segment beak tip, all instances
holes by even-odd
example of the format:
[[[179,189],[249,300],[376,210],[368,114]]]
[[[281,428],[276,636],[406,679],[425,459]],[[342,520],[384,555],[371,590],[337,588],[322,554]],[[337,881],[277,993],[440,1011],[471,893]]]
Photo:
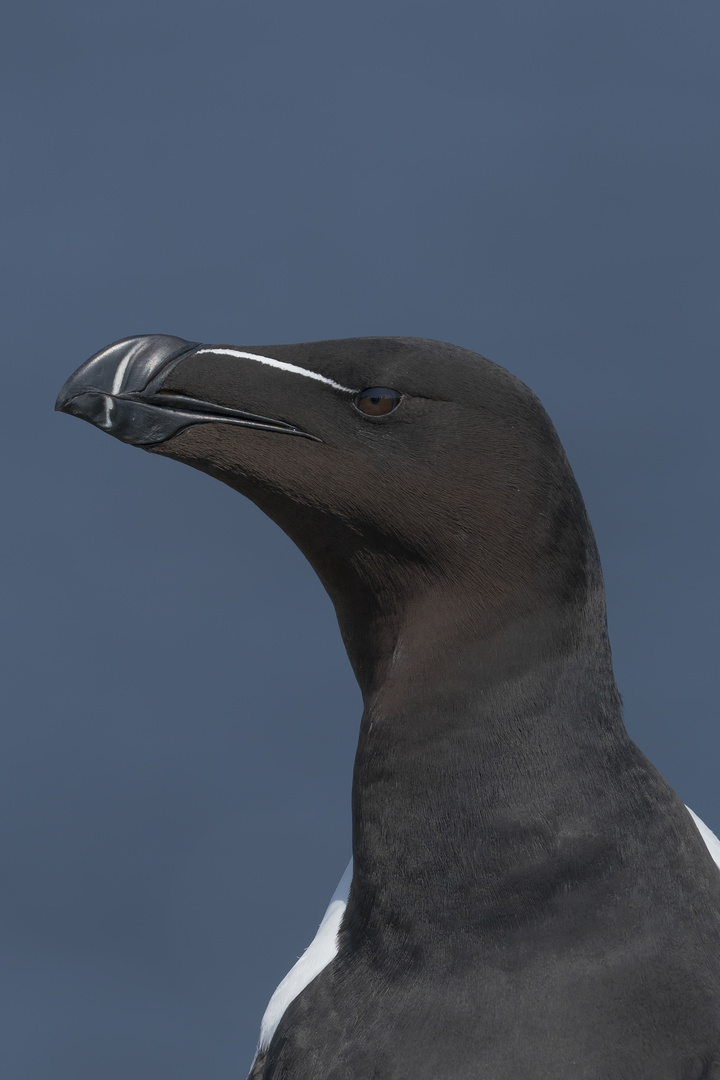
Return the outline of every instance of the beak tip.
[[[110,426],[98,422],[98,415],[106,416],[110,400],[120,392],[129,390],[139,392],[170,362],[196,347],[198,343],[166,335],[147,335],[122,339],[100,351],[79,367],[62,386],[55,402],[55,411],[76,415],[114,434]]]

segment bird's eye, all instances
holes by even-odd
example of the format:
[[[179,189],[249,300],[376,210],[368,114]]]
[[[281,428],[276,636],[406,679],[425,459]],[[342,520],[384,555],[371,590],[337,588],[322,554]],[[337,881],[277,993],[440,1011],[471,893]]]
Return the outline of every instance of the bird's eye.
[[[394,410],[399,404],[401,400],[401,394],[392,389],[385,387],[373,387],[364,390],[357,394],[354,400],[355,407],[365,415],[379,416],[387,414]]]

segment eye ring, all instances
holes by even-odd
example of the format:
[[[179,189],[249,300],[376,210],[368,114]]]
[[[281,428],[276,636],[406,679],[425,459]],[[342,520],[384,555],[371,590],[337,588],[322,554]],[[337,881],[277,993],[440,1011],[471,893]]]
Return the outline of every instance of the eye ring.
[[[395,410],[402,399],[402,395],[393,389],[386,387],[370,387],[359,392],[354,399],[354,407],[365,416],[384,416]]]

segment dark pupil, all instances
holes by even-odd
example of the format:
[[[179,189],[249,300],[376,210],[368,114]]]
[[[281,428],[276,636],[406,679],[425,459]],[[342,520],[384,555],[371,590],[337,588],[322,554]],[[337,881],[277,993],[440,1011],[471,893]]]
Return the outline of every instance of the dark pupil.
[[[379,388],[375,387],[364,390],[358,394],[355,402],[358,409],[367,415],[383,415],[389,413],[399,404],[400,396],[397,392],[389,388]]]

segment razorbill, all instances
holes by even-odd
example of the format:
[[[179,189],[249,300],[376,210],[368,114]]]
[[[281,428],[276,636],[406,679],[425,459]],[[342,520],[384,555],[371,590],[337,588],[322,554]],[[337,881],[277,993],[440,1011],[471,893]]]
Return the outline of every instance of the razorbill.
[[[61,390],[57,405],[125,441],[199,468],[249,497],[287,532],[308,558],[334,603],[341,632],[364,699],[352,791],[353,861],[310,948],[276,991],[265,1015],[253,1080],[720,1080],[720,875],[717,839],[687,809],[625,733],[612,669],[600,563],[586,511],[557,434],[535,395],[504,369],[465,349],[416,338],[366,338],[281,346],[208,346],[156,334],[117,341],[80,367]]]

